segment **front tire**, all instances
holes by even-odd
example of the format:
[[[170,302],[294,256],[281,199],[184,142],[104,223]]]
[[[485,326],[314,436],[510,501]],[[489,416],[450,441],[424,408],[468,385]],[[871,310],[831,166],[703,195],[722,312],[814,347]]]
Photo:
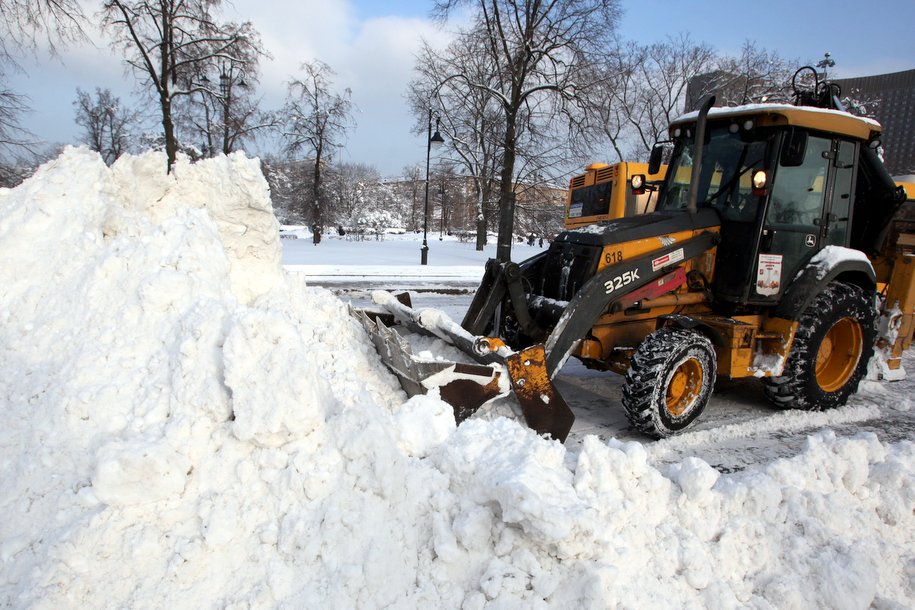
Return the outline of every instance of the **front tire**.
[[[860,381],[866,373],[868,363],[874,352],[877,314],[873,293],[851,284],[833,282],[817,295],[800,317],[797,331],[781,376],[766,379],[766,394],[770,401],[780,408],[819,411],[844,405],[850,395],[856,391]]]
[[[631,361],[622,394],[622,402],[630,423],[641,432],[656,438],[667,437],[681,432],[694,422],[703,411],[710,397],[716,378],[716,357],[714,348],[708,338],[697,331],[678,328],[663,328],[647,336],[639,346]]]

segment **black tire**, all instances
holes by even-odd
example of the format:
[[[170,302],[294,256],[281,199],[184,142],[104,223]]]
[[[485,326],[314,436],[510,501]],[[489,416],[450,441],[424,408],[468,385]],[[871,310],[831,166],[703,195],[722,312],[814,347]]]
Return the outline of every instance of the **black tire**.
[[[812,301],[802,314],[782,375],[765,379],[766,394],[770,401],[780,408],[819,411],[844,405],[850,395],[856,391],[874,352],[877,315],[874,293],[851,284],[832,282]],[[842,344],[846,349],[835,349]]]
[[[647,336],[639,346],[630,363],[622,393],[622,402],[631,425],[643,433],[656,438],[668,437],[682,431],[695,421],[705,408],[714,387],[716,375],[716,355],[713,345],[707,337],[697,331],[678,328],[663,328]]]

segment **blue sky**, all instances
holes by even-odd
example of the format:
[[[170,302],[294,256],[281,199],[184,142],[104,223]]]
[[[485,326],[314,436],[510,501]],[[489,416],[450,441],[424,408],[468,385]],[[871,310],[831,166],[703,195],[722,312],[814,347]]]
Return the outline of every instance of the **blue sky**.
[[[837,62],[836,68],[843,77],[889,72],[915,68],[915,0],[776,0],[746,3],[729,0],[628,0],[623,3],[626,10],[622,30],[629,38],[650,40],[681,31],[689,31],[694,39],[709,43],[719,51],[736,53],[748,38],[763,47],[778,51],[784,58],[796,58],[802,61],[819,59],[827,50]]]
[[[447,30],[441,31],[427,18],[432,4],[429,0],[302,0],[278,3],[261,0],[234,0],[224,11],[225,19],[253,21],[274,59],[263,64],[261,82],[264,107],[278,108],[285,94],[285,84],[304,60],[318,58],[330,64],[338,73],[337,84],[351,88],[357,108],[356,123],[340,159],[376,165],[384,175],[395,175],[406,165],[425,161],[423,139],[410,133],[413,120],[407,113],[403,98],[405,86],[412,77],[413,58],[421,37],[442,41],[448,38]],[[706,42],[720,52],[737,53],[746,39],[788,58],[814,62],[828,51],[837,62],[836,76],[849,77],[915,68],[915,0],[879,0],[870,4],[843,0],[769,0],[755,4],[721,0],[623,0],[625,13],[620,25],[624,37],[650,43],[686,31],[696,40]],[[25,117],[25,126],[49,142],[74,143],[79,131],[73,123],[73,106],[77,86],[90,91],[97,86],[110,88],[125,101],[133,102],[134,79],[124,72],[122,61],[107,47],[102,34],[92,32],[96,45],[67,50],[63,62],[42,57],[22,59],[24,73],[11,75],[10,87],[29,96],[35,111]]]

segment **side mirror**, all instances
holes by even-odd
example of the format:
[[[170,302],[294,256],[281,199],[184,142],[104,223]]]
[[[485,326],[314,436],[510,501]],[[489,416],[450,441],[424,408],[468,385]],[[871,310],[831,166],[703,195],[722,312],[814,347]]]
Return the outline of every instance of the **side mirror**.
[[[664,150],[661,145],[655,145],[651,152],[648,165],[648,171],[649,175],[657,174],[660,170],[661,163]]]

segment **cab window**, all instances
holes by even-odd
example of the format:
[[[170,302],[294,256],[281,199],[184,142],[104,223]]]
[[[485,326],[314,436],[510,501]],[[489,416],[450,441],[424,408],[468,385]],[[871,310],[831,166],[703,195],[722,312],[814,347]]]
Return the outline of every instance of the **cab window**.
[[[572,218],[585,217],[608,214],[612,190],[612,182],[607,182],[577,189],[572,190],[570,194],[570,202],[569,206],[568,217]]]
[[[822,214],[829,161],[828,157],[832,142],[828,139],[810,136],[808,140],[802,162],[798,165],[787,166],[780,164],[774,180],[766,222],[771,225],[799,225],[810,226],[815,224]]]

